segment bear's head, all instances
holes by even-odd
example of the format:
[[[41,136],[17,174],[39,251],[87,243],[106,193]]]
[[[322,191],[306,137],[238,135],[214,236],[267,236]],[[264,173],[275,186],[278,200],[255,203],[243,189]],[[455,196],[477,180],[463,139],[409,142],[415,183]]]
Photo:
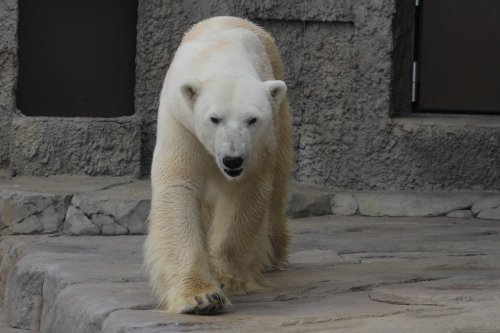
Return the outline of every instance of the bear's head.
[[[275,80],[263,82],[255,80],[237,79],[222,79],[224,80],[190,81],[180,86],[180,91],[192,115],[194,133],[207,150],[215,159],[217,166],[228,180],[238,180],[244,173],[245,169],[249,168],[256,159],[256,154],[266,145],[275,146],[275,139],[273,117],[286,95],[286,86],[283,81]]]

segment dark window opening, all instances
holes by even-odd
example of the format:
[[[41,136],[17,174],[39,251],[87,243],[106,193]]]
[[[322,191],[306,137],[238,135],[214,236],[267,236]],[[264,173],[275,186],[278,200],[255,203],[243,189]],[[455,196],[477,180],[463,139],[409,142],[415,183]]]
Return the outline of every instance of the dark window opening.
[[[414,94],[414,111],[420,112],[485,114],[500,114],[500,0],[421,0],[416,12],[416,47],[414,68],[416,76],[417,84]]]
[[[27,116],[99,117],[114,117],[134,114],[134,99],[137,5],[137,0],[24,0],[19,2],[18,52],[19,68],[16,102],[19,110]]]

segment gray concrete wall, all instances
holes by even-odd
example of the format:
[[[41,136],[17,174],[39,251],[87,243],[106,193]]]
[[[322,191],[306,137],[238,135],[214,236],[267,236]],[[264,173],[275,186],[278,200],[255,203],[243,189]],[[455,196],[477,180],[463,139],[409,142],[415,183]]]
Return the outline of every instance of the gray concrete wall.
[[[115,118],[113,119],[40,117],[27,117],[22,114],[22,110],[16,110],[15,93],[18,66],[17,59],[17,29],[18,11],[17,0],[0,1],[0,170],[0,174],[45,176],[63,174],[73,174],[123,176],[127,175],[141,176],[141,119],[137,116]]]
[[[352,190],[496,190],[500,188],[500,117],[490,116],[454,116],[435,117],[410,114],[410,83],[412,44],[413,1],[279,1],[253,2],[208,1],[203,3],[195,1],[170,1],[161,3],[142,0],[139,12],[139,48],[138,88],[139,96],[137,110],[145,115],[143,139],[143,170],[148,170],[154,142],[154,132],[158,93],[164,73],[183,33],[190,25],[201,19],[214,15],[235,15],[247,17],[261,24],[275,36],[286,63],[286,75],[294,117],[295,179],[302,182],[326,185]],[[454,118],[453,126],[449,124],[448,118]]]
[[[16,40],[17,26],[17,0],[6,0],[0,2],[0,95],[0,170],[4,170],[8,169],[10,158],[9,150],[10,140],[10,131],[11,113],[14,108],[14,99],[15,79],[17,75],[16,64],[16,58],[17,44]]]
[[[249,18],[259,23],[274,35],[284,58],[294,123],[295,165],[293,175],[297,181],[331,186],[348,190],[413,190],[417,191],[440,190],[498,190],[500,186],[500,116],[427,116],[410,114],[410,77],[412,46],[413,1],[373,0],[254,1],[244,0],[175,1],[139,0],[136,70],[136,115],[127,119],[134,134],[140,126],[141,139],[136,145],[119,135],[108,146],[126,150],[116,157],[89,161],[89,166],[75,168],[62,164],[58,167],[47,167],[45,173],[75,173],[100,174],[108,162],[107,175],[121,175],[125,173],[148,175],[155,139],[158,99],[164,75],[183,34],[191,25],[202,19],[216,15],[235,15]],[[0,58],[2,67],[0,102],[0,168],[12,168],[23,174],[42,173],[43,168],[34,160],[19,158],[19,153],[40,142],[25,140],[23,150],[10,142],[13,137],[19,145],[24,139],[21,132],[9,134],[12,129],[10,118],[13,108],[13,84],[15,80],[15,26],[16,0],[7,0],[0,4],[1,30],[9,33],[0,36]],[[84,164],[78,155],[69,155],[76,145],[83,145],[87,155],[91,154],[93,146],[77,140],[70,150],[63,139],[50,144],[46,151],[65,156],[76,156],[78,166]],[[88,121],[89,130],[83,132],[90,136],[94,135],[93,121]],[[142,163],[136,164],[138,153]],[[125,163],[131,163],[133,167],[125,168]],[[32,164],[37,167],[18,167]],[[10,146],[10,154],[5,151]]]

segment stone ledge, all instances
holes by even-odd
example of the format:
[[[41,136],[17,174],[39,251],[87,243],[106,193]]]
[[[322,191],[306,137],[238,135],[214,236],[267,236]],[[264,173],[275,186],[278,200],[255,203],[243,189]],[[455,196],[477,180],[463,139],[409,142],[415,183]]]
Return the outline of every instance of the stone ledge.
[[[55,176],[51,177],[26,177],[0,178],[0,235],[11,234],[39,234],[60,232],[68,221],[66,216],[73,197],[81,193],[98,193],[114,186],[118,186],[132,182],[133,178],[123,177]]]
[[[294,218],[299,218],[311,216],[319,216],[331,214],[330,201],[334,193],[329,188],[320,186],[300,184],[292,184],[289,190],[287,210],[287,216]]]
[[[140,180],[126,177],[51,176],[53,177],[20,177],[1,179],[0,190],[0,235],[15,234],[33,234],[62,233],[72,235],[108,235],[143,234],[147,231],[145,224],[149,214],[151,193],[150,180]],[[317,216],[330,214],[330,200],[333,193],[324,187],[293,184],[290,190],[287,213],[291,217]]]
[[[452,192],[339,192],[333,195],[331,202],[331,210],[333,214],[347,216],[353,215],[372,216],[397,216],[418,217],[445,216],[459,218],[475,218],[500,220],[500,194],[496,193]]]
[[[280,1],[274,0],[262,2],[256,1],[246,1],[240,10],[246,16],[256,19],[288,20],[309,21],[332,22],[353,22],[354,18],[351,2],[346,0],[327,1],[319,0],[302,1],[300,0],[289,0],[285,7]]]
[[[494,221],[479,220],[473,225],[462,219],[453,219],[453,229],[448,218],[412,218],[323,216],[291,221],[290,228],[293,235],[289,265],[286,270],[265,274],[272,284],[270,289],[258,293],[230,298],[235,307],[227,314],[207,317],[175,315],[154,311],[154,300],[143,269],[141,256],[144,236],[91,237],[12,236],[2,238],[0,242],[0,278],[0,295],[6,290],[5,298],[0,297],[8,325],[0,323],[0,332],[4,327],[15,326],[31,332],[51,333],[132,332],[152,333],[187,330],[194,332],[216,331],[221,332],[243,332],[338,331],[347,333],[404,331],[409,332],[495,332],[499,326],[500,274],[499,255],[500,225]],[[470,317],[482,318],[471,326]]]
[[[66,214],[65,222],[63,228],[64,233],[72,235],[89,235],[98,234],[109,235],[132,234],[143,234],[147,231],[145,224],[149,214],[151,193],[150,184],[150,180],[136,180],[130,184],[119,185],[108,189],[92,192],[77,193],[73,196],[69,207]]]
[[[75,175],[135,176],[140,176],[141,124],[139,117],[97,118],[79,118],[36,117],[14,116],[12,120],[12,134],[10,152],[10,168],[12,173],[16,175],[25,175],[44,176],[64,174]]]
[[[32,234],[61,233],[73,235],[105,235],[144,234],[146,230],[145,223],[149,214],[151,193],[149,180],[141,180],[124,177],[54,176],[52,177],[20,177],[0,179],[0,235],[15,234]],[[500,194],[492,193],[443,193],[429,192],[425,193],[401,192],[336,192],[328,187],[292,183],[287,200],[287,215],[292,218],[327,215],[398,216],[420,217],[431,216],[446,216],[458,218],[474,218],[500,220]]]

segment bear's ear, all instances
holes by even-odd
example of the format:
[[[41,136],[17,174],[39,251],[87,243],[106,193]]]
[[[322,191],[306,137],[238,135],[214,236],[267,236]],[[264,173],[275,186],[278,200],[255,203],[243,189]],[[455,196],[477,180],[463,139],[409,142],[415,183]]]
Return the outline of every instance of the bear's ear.
[[[198,96],[201,89],[201,82],[196,80],[195,81],[191,81],[187,82],[182,85],[181,84],[180,91],[181,93],[188,105],[193,106]]]
[[[282,102],[286,95],[287,90],[287,86],[286,85],[283,81],[277,80],[271,80],[264,82],[264,83],[274,103],[279,104]]]

